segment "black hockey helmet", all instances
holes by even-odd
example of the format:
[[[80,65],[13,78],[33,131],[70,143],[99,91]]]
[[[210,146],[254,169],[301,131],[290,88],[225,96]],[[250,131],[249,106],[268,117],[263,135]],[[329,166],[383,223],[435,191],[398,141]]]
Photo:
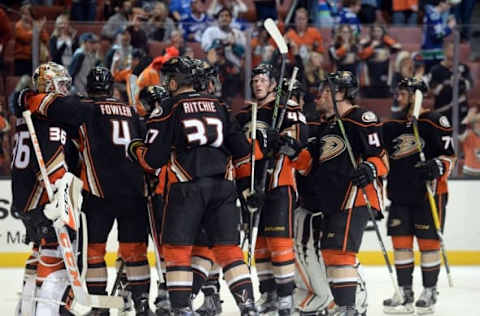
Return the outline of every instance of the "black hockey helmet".
[[[278,80],[278,76],[277,72],[273,66],[273,65],[265,63],[261,63],[256,67],[252,69],[252,79],[256,76],[262,74],[267,74],[270,80],[271,79],[275,79],[276,81]]]
[[[295,79],[294,79],[291,96],[295,96],[298,100],[305,93],[304,88],[302,84],[299,80]],[[285,97],[288,95],[288,91],[290,80],[289,78],[283,78],[282,81],[282,93]]]
[[[411,93],[414,93],[417,89],[421,91],[422,93],[426,93],[428,90],[428,88],[424,81],[411,77],[407,78],[404,78],[398,83],[397,90],[408,90],[410,94]]]
[[[139,94],[139,99],[142,104],[147,111],[148,112],[155,103],[155,102],[159,102],[160,103],[165,99],[171,96],[168,90],[164,87],[157,85],[151,85],[153,86],[148,86],[142,89]]]
[[[98,66],[91,69],[87,76],[87,81],[86,90],[89,95],[96,94],[104,94],[110,97],[113,93],[113,88],[114,80],[112,75],[108,69],[102,66]]]
[[[197,68],[192,58],[186,57],[173,57],[163,64],[161,70],[162,74],[168,77],[172,77],[176,80],[179,85],[190,85],[194,83],[197,72]]]
[[[193,59],[193,63],[195,68],[196,68],[196,74],[194,80],[194,89],[199,92],[202,92],[206,90],[208,85],[208,81],[207,76],[205,70],[206,66],[204,65],[206,62],[202,60],[198,59]]]
[[[345,98],[350,100],[354,100],[357,95],[358,91],[358,83],[356,78],[351,72],[347,71],[336,71],[338,72],[331,73],[327,75],[327,80],[330,81],[336,91],[345,91]]]

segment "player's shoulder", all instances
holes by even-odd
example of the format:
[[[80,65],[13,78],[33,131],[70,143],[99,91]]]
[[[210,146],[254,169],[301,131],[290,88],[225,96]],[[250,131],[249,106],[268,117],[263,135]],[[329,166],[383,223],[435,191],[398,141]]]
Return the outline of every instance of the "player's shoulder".
[[[377,115],[377,114],[370,110],[357,106],[353,106],[347,113],[343,115],[343,117],[349,120],[353,123],[362,126],[366,126],[375,125],[379,123],[379,119]]]
[[[449,131],[453,129],[450,122],[447,116],[435,111],[431,111],[430,110],[423,112],[419,117],[419,122],[425,123],[430,125],[438,129]]]

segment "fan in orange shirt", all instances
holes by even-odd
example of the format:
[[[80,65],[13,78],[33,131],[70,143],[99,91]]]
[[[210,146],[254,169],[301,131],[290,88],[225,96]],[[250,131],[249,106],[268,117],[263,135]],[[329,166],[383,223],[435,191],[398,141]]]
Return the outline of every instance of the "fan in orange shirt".
[[[469,110],[469,111],[462,123],[469,125],[463,134],[459,136],[459,140],[462,146],[465,157],[463,168],[463,175],[471,176],[480,177],[480,113],[477,113],[477,109],[474,107]]]
[[[312,27],[308,27],[308,11],[304,8],[300,8],[296,10],[295,17],[295,26],[286,33],[286,38],[293,44],[297,46],[299,54],[304,60],[308,58],[309,51],[316,51],[323,54],[324,53],[323,40],[322,36],[316,28]]]

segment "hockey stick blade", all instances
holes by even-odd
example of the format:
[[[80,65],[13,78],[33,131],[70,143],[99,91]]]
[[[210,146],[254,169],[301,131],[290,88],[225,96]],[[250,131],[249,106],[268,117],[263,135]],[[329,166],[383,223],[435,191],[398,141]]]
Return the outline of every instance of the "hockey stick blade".
[[[415,91],[415,97],[414,106],[412,114],[415,119],[419,119],[418,118],[420,114],[421,106],[423,102],[423,96],[422,92],[418,89],[416,90]]]
[[[270,18],[269,18],[264,22],[264,26],[267,31],[274,41],[279,49],[280,53],[283,55],[288,53],[288,48],[286,43],[283,37],[274,21]]]

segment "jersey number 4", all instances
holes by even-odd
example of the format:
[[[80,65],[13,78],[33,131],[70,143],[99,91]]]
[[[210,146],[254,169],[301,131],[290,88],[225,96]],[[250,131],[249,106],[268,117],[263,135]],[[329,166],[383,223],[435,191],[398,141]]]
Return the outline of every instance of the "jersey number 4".
[[[127,121],[125,120],[111,120],[112,128],[112,140],[114,145],[123,146],[125,150],[125,155],[127,155],[127,152],[128,146],[131,140],[131,137],[129,125]]]
[[[223,142],[223,124],[221,120],[217,118],[211,117],[206,117],[201,119],[189,119],[182,121],[182,123],[186,131],[185,133],[187,138],[188,143],[195,143],[200,146],[208,144],[213,147],[218,147],[222,146]],[[209,125],[215,128],[215,135],[213,140],[208,137],[212,136],[207,134],[207,129]]]

